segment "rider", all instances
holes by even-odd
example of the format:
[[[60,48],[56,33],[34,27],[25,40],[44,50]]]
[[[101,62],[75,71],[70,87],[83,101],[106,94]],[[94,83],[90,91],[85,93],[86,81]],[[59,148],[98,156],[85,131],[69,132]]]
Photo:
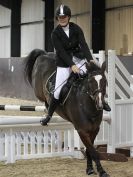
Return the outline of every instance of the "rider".
[[[47,125],[47,124],[50,120],[56,108],[59,103],[59,98],[60,92],[62,88],[67,81],[71,73],[71,72],[76,73],[80,73],[81,71],[85,73],[87,72],[86,66],[85,63],[90,61],[94,59],[93,58],[91,54],[88,46],[85,40],[85,38],[82,30],[77,24],[70,22],[71,15],[71,11],[69,7],[65,5],[61,5],[57,7],[55,17],[58,22],[57,26],[53,31],[51,35],[53,45],[56,51],[56,63],[57,69],[55,85],[55,91],[52,98],[51,99],[48,110],[48,115],[44,118],[40,120],[41,124],[43,125]],[[106,111],[110,111],[110,109],[109,105],[105,102],[104,104],[104,108]]]

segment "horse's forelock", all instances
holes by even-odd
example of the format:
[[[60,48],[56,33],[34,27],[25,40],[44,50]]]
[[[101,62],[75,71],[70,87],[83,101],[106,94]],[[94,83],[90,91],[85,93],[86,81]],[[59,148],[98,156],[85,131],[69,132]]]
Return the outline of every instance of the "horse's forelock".
[[[86,67],[89,75],[96,74],[100,74],[101,72],[101,67],[98,65],[92,62],[91,62],[87,64]]]

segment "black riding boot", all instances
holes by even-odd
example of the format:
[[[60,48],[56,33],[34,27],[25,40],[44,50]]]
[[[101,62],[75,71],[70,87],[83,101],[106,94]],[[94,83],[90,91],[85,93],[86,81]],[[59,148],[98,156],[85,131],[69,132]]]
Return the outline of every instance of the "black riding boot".
[[[46,118],[42,118],[40,121],[41,125],[43,126],[47,125],[47,124],[50,120],[51,119],[54,112],[56,108],[59,103],[59,100],[54,98],[55,97],[52,97],[49,105],[48,112],[48,116],[47,114]]]
[[[111,109],[107,102],[104,101],[103,105],[103,109],[106,111],[111,111]]]

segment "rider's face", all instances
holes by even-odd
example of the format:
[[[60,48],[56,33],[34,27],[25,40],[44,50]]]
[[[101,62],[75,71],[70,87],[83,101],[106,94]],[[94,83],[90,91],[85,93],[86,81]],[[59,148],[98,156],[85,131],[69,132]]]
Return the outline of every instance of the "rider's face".
[[[63,15],[65,16],[59,16],[58,19],[58,23],[62,26],[66,26],[69,22],[69,18],[71,17],[67,16]]]

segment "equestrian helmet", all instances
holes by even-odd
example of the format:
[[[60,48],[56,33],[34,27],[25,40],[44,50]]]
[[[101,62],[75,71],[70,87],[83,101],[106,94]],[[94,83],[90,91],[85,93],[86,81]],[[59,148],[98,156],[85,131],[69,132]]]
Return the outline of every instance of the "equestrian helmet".
[[[55,15],[56,16],[56,20],[59,16],[67,16],[71,17],[71,10],[68,6],[64,5],[61,4],[61,5],[57,7]]]

